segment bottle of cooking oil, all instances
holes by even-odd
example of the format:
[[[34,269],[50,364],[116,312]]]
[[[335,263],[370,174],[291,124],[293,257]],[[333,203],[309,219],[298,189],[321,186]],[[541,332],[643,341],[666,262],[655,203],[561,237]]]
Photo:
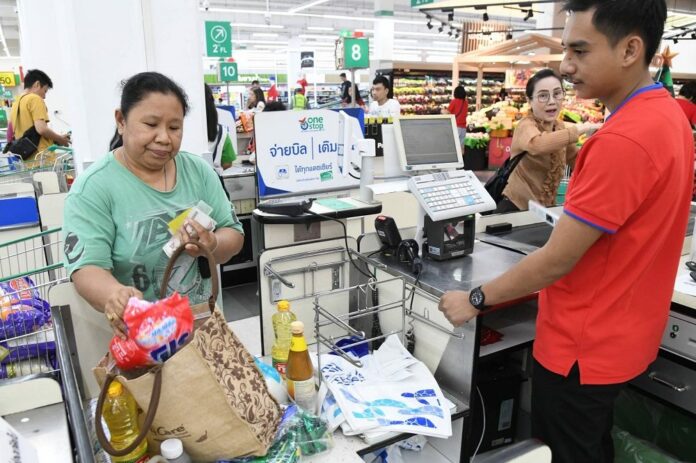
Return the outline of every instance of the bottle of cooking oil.
[[[102,411],[104,419],[110,431],[110,441],[115,450],[119,450],[127,447],[133,442],[139,433],[137,405],[134,399],[123,387],[120,382],[114,381],[109,386],[106,399]],[[126,456],[118,457],[111,456],[112,463],[135,463],[147,460],[147,441],[143,439],[143,442],[134,450]]]
[[[288,393],[301,408],[312,413],[316,413],[317,403],[317,394],[313,374],[313,367],[310,359],[307,345],[304,335],[304,324],[300,321],[294,321],[291,325],[292,338],[291,343],[287,366],[287,381]]]
[[[286,370],[292,335],[291,332],[291,323],[296,321],[296,315],[290,311],[290,303],[286,300],[280,300],[277,304],[277,311],[272,318],[272,322],[275,336],[275,340],[272,349],[272,362],[273,366],[281,375],[284,379],[286,376]]]

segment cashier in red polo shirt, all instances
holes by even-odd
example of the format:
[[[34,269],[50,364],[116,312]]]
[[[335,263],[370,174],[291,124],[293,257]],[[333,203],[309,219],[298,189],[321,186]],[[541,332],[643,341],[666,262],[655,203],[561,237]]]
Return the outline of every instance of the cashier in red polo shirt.
[[[501,276],[469,292],[456,291],[443,295],[439,308],[455,326],[474,318],[483,308],[521,297],[540,290],[532,383],[532,434],[550,446],[554,462],[613,462],[611,431],[614,400],[625,384],[643,372],[656,357],[668,312],[688,217],[693,180],[694,147],[690,128],[685,118],[679,117],[679,106],[660,84],[654,84],[647,68],[660,43],[666,17],[666,0],[566,0],[564,7],[569,14],[563,37],[566,53],[560,71],[573,83],[579,98],[599,98],[612,113],[602,128],[588,141],[578,155],[563,213],[547,244]]]

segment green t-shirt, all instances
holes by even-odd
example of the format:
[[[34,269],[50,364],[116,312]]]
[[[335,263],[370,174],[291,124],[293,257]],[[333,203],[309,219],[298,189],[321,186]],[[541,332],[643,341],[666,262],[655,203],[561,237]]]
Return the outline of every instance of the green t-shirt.
[[[217,228],[230,227],[243,234],[243,229],[226,197],[217,174],[202,158],[183,151],[175,157],[177,178],[175,186],[170,192],[160,192],[141,181],[114,158],[113,151],[91,166],[76,179],[66,200],[63,226],[65,253],[65,264],[69,275],[88,264],[111,270],[114,277],[122,284],[138,288],[147,300],[153,301],[159,298],[159,290],[168,258],[162,248],[170,238],[168,223],[180,213],[202,200],[212,207],[211,217],[217,222]],[[188,295],[192,304],[203,302],[210,294],[210,279],[202,279],[195,259],[184,253],[178,260],[169,282],[169,293],[175,290],[184,295]]]

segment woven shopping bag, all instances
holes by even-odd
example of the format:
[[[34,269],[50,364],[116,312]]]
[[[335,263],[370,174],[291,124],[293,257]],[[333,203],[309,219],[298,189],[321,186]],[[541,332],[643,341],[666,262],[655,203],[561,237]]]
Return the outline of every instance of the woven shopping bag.
[[[255,365],[253,358],[227,325],[222,314],[214,305],[219,285],[213,257],[205,247],[195,242],[190,242],[199,246],[205,253],[211,266],[212,294],[207,302],[193,307],[194,314],[211,311],[211,315],[201,324],[197,323],[191,340],[163,364],[155,367],[135,378],[119,373],[109,352],[93,371],[101,389],[96,412],[95,422],[98,440],[104,449],[113,456],[125,456],[147,437],[150,450],[158,450],[160,443],[169,438],[179,438],[194,461],[212,461],[243,456],[261,456],[266,454],[274,439],[282,414],[278,404],[268,391],[264,378]],[[138,438],[127,448],[116,451],[105,437],[101,419],[103,405],[109,384],[116,379],[131,393],[142,410],[147,410]],[[165,298],[168,280],[175,261],[185,248],[183,244],[172,256],[165,271],[160,296]]]

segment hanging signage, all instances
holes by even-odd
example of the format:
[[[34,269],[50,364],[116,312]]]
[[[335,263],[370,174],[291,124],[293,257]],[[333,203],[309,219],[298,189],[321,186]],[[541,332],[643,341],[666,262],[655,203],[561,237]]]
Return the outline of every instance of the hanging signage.
[[[0,84],[4,87],[13,87],[17,85],[14,72],[0,72]]]
[[[434,0],[411,0],[411,7],[417,7],[423,5],[434,3]]]
[[[218,70],[220,82],[234,82],[238,81],[238,70],[237,63],[221,62],[219,65],[219,70]]]
[[[301,65],[300,63],[301,68],[313,68],[314,66],[314,52],[312,51],[303,51],[300,55],[301,61]]]
[[[310,111],[284,111],[259,113],[254,117],[258,185],[260,197],[288,193],[298,194],[330,189],[338,189],[356,187],[360,180],[341,173],[342,162],[339,144],[339,112],[327,110],[312,110]]]
[[[207,56],[212,57],[230,57],[232,53],[232,40],[231,24],[227,22],[206,21],[205,26],[206,46]]]
[[[360,69],[369,68],[369,40],[365,38],[343,38],[344,46],[343,44],[344,69]]]

